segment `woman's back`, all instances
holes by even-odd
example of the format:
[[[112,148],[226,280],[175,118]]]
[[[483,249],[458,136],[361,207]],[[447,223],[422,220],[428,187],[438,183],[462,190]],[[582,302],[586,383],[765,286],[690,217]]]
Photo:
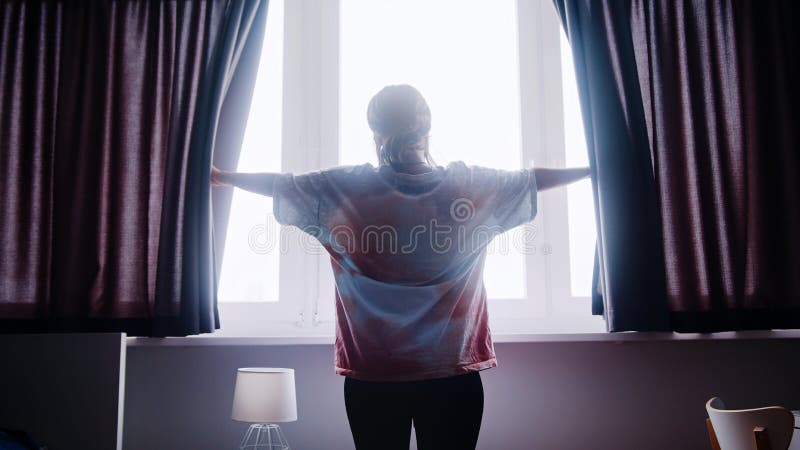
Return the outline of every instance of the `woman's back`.
[[[398,172],[388,166],[347,166],[296,176],[285,174],[276,181],[274,189],[275,216],[279,223],[294,225],[315,236],[330,253],[336,282],[336,373],[366,380],[410,380],[451,376],[495,366],[496,362],[488,324],[486,297],[482,276],[486,244],[497,234],[534,218],[536,211],[536,185],[531,170],[506,171],[470,166],[458,162],[416,175]]]

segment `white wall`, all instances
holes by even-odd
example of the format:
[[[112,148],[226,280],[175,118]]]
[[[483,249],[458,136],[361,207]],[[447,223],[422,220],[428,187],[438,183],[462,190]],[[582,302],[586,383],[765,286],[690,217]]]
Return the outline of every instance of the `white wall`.
[[[718,394],[731,408],[778,404],[800,410],[800,340],[766,340],[602,342],[495,344],[500,367],[481,372],[485,391],[485,408],[479,448],[496,450],[539,449],[689,450],[709,448],[705,427],[705,400]],[[133,346],[128,349],[125,413],[124,449],[235,449],[247,425],[232,422],[229,417],[236,368],[246,366],[295,367],[299,420],[283,426],[293,449],[353,449],[342,394],[343,378],[332,373],[333,349],[325,345],[300,345],[296,346],[208,346],[174,347]]]

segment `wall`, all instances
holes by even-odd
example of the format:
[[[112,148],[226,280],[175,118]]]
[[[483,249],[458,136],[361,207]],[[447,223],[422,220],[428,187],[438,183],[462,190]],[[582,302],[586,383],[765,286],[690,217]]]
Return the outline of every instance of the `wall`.
[[[122,425],[125,365],[126,357],[126,341],[124,333],[96,333],[92,334],[46,334],[0,335],[0,429],[23,430],[30,434],[37,442],[51,449],[109,450],[122,447],[121,434],[117,432]]]
[[[800,339],[774,339],[766,340],[706,340],[607,342],[552,342],[495,344],[500,366],[483,372],[485,407],[479,449],[613,449],[617,450],[708,449],[704,404],[711,396],[721,396],[731,408],[779,404],[800,410]],[[341,394],[343,379],[332,372],[332,347],[325,345],[299,345],[295,346],[131,346],[128,351],[125,411],[124,448],[131,450],[236,448],[247,426],[229,419],[236,367],[271,366],[296,368],[299,421],[283,425],[293,449],[353,449]]]

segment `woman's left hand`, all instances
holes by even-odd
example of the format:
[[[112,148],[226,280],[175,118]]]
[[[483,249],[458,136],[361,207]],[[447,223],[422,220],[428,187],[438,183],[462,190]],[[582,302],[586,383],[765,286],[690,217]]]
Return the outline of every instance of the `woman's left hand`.
[[[211,172],[211,182],[212,186],[219,187],[227,185],[223,179],[224,177],[224,172],[212,165]]]

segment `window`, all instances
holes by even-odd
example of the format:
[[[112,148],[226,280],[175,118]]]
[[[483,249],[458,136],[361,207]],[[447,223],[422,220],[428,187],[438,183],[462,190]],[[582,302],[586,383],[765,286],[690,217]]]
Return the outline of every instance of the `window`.
[[[340,73],[340,161],[344,164],[362,164],[375,159],[371,132],[365,120],[366,107],[371,97],[387,84],[410,84],[421,91],[432,111],[431,151],[437,163],[443,165],[451,161],[462,160],[472,164],[509,169],[520,169],[523,162],[520,133],[519,74],[516,21],[516,5],[514,0],[495,1],[490,9],[475,1],[459,1],[458,20],[453,20],[454,2],[417,0],[382,2],[371,0],[341,0]],[[511,244],[510,233],[494,241],[488,252],[485,270],[485,282],[491,297],[521,300],[526,294],[524,253]]]
[[[279,228],[272,215],[272,199],[235,188],[232,200],[222,269],[220,274],[218,298],[220,302],[250,302],[257,301],[278,302],[278,294],[280,254],[278,244]],[[281,161],[283,37],[283,2],[274,0],[269,5],[265,36],[259,68],[238,165],[238,171],[255,172],[276,172],[281,170]]]
[[[438,164],[461,159],[471,164],[511,169],[540,165],[549,167],[586,165],[586,155],[569,45],[565,40],[554,9],[550,3],[522,0],[497,0],[489,9],[480,1],[356,0],[284,2],[271,1],[265,43],[239,167],[239,171],[287,171],[299,173],[340,164],[375,163],[374,146],[366,120],[366,108],[370,97],[387,84],[408,83],[420,89],[434,114],[430,148]],[[590,316],[588,301],[594,252],[594,214],[590,184],[587,180],[569,188],[539,194],[539,215],[533,223],[497,237],[490,247],[485,272],[494,332],[571,331],[602,330],[602,320]],[[305,241],[295,228],[278,226],[271,215],[271,200],[235,191],[220,283],[222,334],[333,335],[334,287],[328,256],[316,243]]]

